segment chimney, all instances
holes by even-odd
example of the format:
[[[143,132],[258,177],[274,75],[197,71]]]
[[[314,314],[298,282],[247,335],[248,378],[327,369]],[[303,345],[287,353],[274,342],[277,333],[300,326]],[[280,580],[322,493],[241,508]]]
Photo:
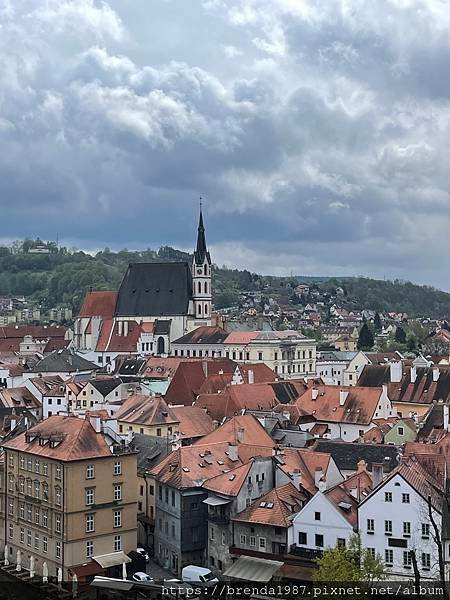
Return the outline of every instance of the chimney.
[[[233,462],[234,462],[238,461],[239,457],[238,456],[238,448],[236,444],[229,443],[228,448],[228,453],[229,459]]]
[[[237,439],[238,443],[242,443],[244,442],[245,432],[244,428],[240,427],[238,427],[237,430]]]
[[[440,372],[438,367],[433,367],[432,371],[433,381],[433,382],[437,382],[439,378]]]
[[[344,406],[346,400],[348,395],[348,391],[344,390],[340,390],[339,397],[339,404],[340,406]]]
[[[322,477],[318,483],[318,486],[319,492],[325,492],[327,488],[326,481],[326,480]]]
[[[300,490],[302,482],[302,473],[297,469],[291,474],[292,478],[292,482],[296,489]]]
[[[123,334],[125,337],[129,335],[128,334],[129,325],[128,321],[124,321],[123,324]]]
[[[412,366],[414,367],[411,367],[410,374],[411,383],[415,383],[416,381],[417,375],[417,371],[416,366]]]
[[[318,397],[319,393],[319,390],[316,388],[312,388],[311,393],[311,398],[314,402]]]
[[[248,373],[248,383],[250,384],[254,384],[254,372],[253,370],[249,370]]]
[[[367,472],[367,465],[364,459],[361,459],[357,464],[357,473]]]
[[[202,362],[202,366],[204,373],[205,377],[208,377],[208,363],[206,360]]]
[[[319,485],[320,480],[322,479],[323,473],[322,468],[320,467],[316,467],[315,471],[315,475],[314,480],[315,478],[315,486],[318,487]]]
[[[444,431],[449,431],[449,406],[448,404],[444,404],[443,407],[443,425]]]
[[[374,488],[383,480],[383,476],[384,472],[383,469],[383,465],[379,463],[372,463],[372,474],[373,488]]]
[[[102,430],[101,422],[101,418],[98,416],[89,416],[89,420],[96,433],[100,433]]]
[[[390,365],[390,379],[391,383],[398,383],[401,381],[402,377],[402,363],[400,362],[391,362]]]

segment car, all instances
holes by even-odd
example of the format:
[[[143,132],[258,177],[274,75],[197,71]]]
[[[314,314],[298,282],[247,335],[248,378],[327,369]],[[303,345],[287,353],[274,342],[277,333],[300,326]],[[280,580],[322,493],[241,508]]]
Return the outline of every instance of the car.
[[[142,582],[153,582],[153,578],[149,575],[147,573],[141,572],[137,572],[132,575],[132,579],[135,581]]]
[[[202,567],[195,565],[187,565],[182,570],[182,578],[183,582],[193,585],[199,584],[205,586],[210,586],[214,585],[218,583],[218,579],[214,576],[210,569]]]
[[[138,547],[136,550],[137,553],[148,563],[150,559],[150,558],[149,554],[146,549],[142,547]]]

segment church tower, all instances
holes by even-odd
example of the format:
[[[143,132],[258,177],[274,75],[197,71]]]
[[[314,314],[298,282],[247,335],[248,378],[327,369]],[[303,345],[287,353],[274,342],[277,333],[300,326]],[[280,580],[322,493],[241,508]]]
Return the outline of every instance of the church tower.
[[[212,294],[211,283],[212,279],[211,272],[211,260],[209,252],[207,249],[201,203],[200,210],[198,230],[196,250],[194,251],[194,255],[192,268],[193,284],[193,294],[195,317],[196,321],[201,320],[208,321],[208,325],[211,319],[212,299]]]

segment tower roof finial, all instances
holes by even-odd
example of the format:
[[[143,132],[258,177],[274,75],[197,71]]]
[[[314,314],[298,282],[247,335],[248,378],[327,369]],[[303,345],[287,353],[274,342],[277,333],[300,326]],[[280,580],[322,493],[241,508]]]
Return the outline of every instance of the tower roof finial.
[[[197,264],[202,264],[206,258],[209,264],[211,262],[209,253],[207,249],[205,234],[205,230],[203,220],[202,210],[203,202],[203,198],[204,197],[200,196],[199,203],[200,212],[199,213],[199,219],[197,241],[196,249],[194,253],[194,259]]]

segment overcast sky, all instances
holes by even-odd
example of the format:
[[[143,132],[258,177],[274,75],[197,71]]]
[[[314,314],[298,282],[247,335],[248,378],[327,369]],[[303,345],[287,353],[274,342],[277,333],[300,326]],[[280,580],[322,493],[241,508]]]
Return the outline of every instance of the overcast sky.
[[[192,250],[200,194],[206,198],[205,216],[207,236],[215,262],[272,274],[355,275],[409,279],[450,290],[448,259],[450,158],[450,4],[448,0],[113,0],[0,0],[0,172],[1,236],[5,241],[32,235],[54,240],[58,232],[63,243],[87,249],[160,247],[161,243]]]

